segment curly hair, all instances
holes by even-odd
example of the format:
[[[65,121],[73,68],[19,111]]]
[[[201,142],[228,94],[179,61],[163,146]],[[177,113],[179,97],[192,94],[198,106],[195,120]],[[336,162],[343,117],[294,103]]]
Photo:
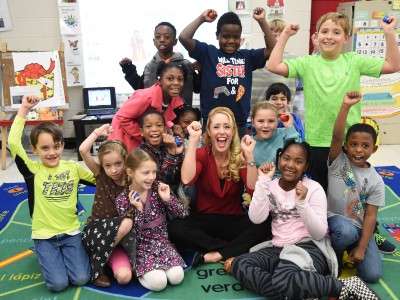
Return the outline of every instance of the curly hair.
[[[215,115],[220,114],[226,115],[228,117],[230,125],[233,130],[233,135],[231,143],[228,154],[229,159],[226,165],[222,166],[228,168],[223,174],[228,180],[232,180],[236,182],[240,181],[240,176],[239,171],[243,164],[241,164],[241,160],[240,153],[241,153],[240,142],[234,115],[232,111],[228,108],[224,107],[216,107],[209,112],[206,128],[207,129],[204,136],[204,140],[205,144],[209,146],[211,152],[211,140],[208,132],[209,132],[211,125],[213,119]]]

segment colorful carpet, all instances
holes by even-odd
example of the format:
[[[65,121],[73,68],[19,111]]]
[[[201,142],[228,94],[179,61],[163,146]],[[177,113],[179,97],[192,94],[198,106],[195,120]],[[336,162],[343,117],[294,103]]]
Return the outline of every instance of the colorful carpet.
[[[169,286],[162,292],[152,292],[145,289],[135,280],[127,286],[120,286],[114,282],[110,288],[98,288],[89,284],[83,287],[71,287],[60,293],[52,293],[47,290],[42,277],[36,256],[33,250],[33,243],[30,237],[31,233],[31,222],[28,211],[27,196],[27,191],[24,183],[5,183],[0,188],[0,298],[5,299],[56,300],[125,299],[264,299],[245,289],[223,270],[220,263],[205,265],[193,271],[190,267],[185,270],[185,278],[180,286]],[[397,246],[399,251],[392,255],[382,255],[384,270],[383,276],[379,283],[369,285],[384,299],[399,299],[400,291],[399,279],[400,255],[400,169],[391,166],[376,168],[383,178],[386,185],[386,206],[379,210],[379,228],[382,235]],[[90,212],[93,200],[94,188],[83,186],[79,188],[79,201],[81,205],[79,220],[83,226]],[[345,262],[343,276],[347,277],[354,274],[354,267],[351,263]],[[181,254],[189,266],[192,258],[192,252],[185,252]]]

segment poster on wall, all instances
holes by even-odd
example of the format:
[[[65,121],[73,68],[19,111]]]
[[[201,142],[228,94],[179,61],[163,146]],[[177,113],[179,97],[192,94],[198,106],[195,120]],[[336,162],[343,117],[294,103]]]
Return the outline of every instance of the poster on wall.
[[[384,118],[400,113],[400,73],[382,75],[378,78],[367,77],[365,76],[361,77],[361,91],[363,95],[362,101],[361,103],[363,116],[378,117]],[[374,28],[368,27],[370,28],[355,28],[354,39],[354,51],[359,54],[364,55],[384,58],[386,51],[386,43],[383,29],[378,27]],[[396,40],[398,45],[400,44],[400,31],[395,29]]]
[[[249,15],[252,14],[252,9],[253,9],[251,5],[250,0],[230,0],[228,3],[229,12],[230,11],[237,13],[235,14],[241,15],[245,14]]]
[[[82,36],[81,32],[80,13],[78,2],[73,0],[59,0],[59,9],[60,27],[62,35],[62,39],[65,46],[66,77],[67,81],[67,86],[81,86],[85,85],[83,67],[84,61],[82,48],[83,48]]]
[[[284,19],[285,17],[285,7],[284,0],[267,0],[267,20],[270,20],[278,18],[280,19]]]
[[[52,52],[29,52],[13,53],[15,87],[10,88],[10,95],[18,96],[18,91],[22,91],[22,88],[33,87],[42,100],[41,101],[36,108],[55,107],[66,105],[59,54],[58,52],[54,51]],[[11,106],[14,108],[18,107],[18,101],[12,101]]]

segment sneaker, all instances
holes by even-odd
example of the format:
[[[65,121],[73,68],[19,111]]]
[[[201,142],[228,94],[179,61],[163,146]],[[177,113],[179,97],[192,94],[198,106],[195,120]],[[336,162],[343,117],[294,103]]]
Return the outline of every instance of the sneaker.
[[[378,233],[374,233],[374,238],[380,252],[386,254],[393,254],[395,251],[396,253],[396,247],[385,238]]]
[[[381,298],[372,290],[367,286],[363,280],[356,276],[354,276],[344,279],[338,279],[343,283],[343,287],[338,300],[352,299],[357,300],[380,300]]]

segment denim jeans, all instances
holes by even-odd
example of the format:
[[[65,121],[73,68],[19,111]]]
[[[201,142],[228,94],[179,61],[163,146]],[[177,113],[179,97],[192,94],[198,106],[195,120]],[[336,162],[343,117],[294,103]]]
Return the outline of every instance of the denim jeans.
[[[341,260],[344,251],[350,251],[357,246],[361,238],[362,228],[357,227],[350,219],[340,215],[336,215],[328,218],[328,222],[332,247],[335,251],[338,257],[338,263],[341,264]],[[357,275],[366,282],[374,283],[378,282],[382,275],[382,259],[374,238],[374,236],[372,236],[366,249],[364,259],[361,263],[356,263],[355,266],[357,271]]]
[[[55,292],[63,290],[68,287],[70,282],[75,285],[84,285],[90,280],[90,268],[88,256],[84,248],[80,234],[74,235],[60,234],[48,239],[35,239],[34,243],[36,254],[38,255],[40,267],[48,289]]]

